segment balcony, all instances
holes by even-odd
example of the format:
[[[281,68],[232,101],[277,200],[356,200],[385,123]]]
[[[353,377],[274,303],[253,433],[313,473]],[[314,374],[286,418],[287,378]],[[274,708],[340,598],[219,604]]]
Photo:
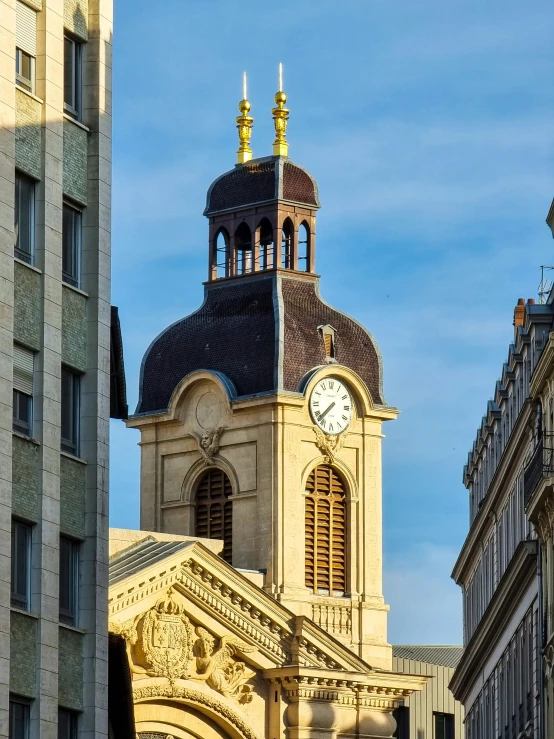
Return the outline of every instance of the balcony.
[[[543,434],[533,453],[531,460],[524,470],[524,504],[526,508],[542,480],[548,477],[554,476],[554,433],[551,432]]]

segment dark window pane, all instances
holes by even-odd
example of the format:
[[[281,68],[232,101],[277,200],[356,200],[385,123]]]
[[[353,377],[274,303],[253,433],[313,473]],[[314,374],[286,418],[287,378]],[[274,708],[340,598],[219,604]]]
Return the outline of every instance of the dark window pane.
[[[60,621],[70,625],[76,625],[77,615],[78,568],[78,543],[61,535],[60,540],[59,596]]]
[[[30,561],[31,527],[27,524],[17,521],[13,521],[12,526],[11,549],[11,601],[13,606],[27,610],[29,610]]]
[[[15,215],[14,219],[15,241],[15,252],[16,256],[30,263],[32,258],[33,246],[34,220],[34,196],[35,184],[33,180],[17,173],[15,187]]]
[[[79,279],[79,259],[81,232],[81,213],[68,205],[63,205],[63,226],[62,233],[63,237],[62,264],[63,279],[70,284],[78,287]]]
[[[76,739],[77,735],[77,727],[78,715],[73,711],[60,708],[58,712],[58,739]]]
[[[29,731],[30,705],[22,701],[10,700],[9,705],[9,739],[28,739]]]
[[[13,392],[13,430],[31,437],[32,405],[32,397],[15,389]]]
[[[61,388],[62,392],[61,403],[61,449],[77,456],[78,452],[79,403],[79,392],[80,380],[79,376],[74,374],[67,370],[62,369]]]
[[[74,59],[74,42],[70,39],[66,37],[64,40],[64,102],[72,108],[75,108],[74,91],[74,76],[75,72]]]

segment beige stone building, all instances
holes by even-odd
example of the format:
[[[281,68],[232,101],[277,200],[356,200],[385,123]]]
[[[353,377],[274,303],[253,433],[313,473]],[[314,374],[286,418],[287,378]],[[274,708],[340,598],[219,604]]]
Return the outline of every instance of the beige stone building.
[[[111,68],[112,0],[0,0],[0,522],[2,542],[0,553],[0,735],[18,739],[100,737],[108,735],[107,692],[108,662],[107,611],[108,531],[107,527],[108,427],[110,412],[110,337]],[[116,353],[112,367],[115,379],[121,355]],[[124,388],[119,377],[120,400],[124,401]],[[112,336],[118,337],[116,320]]]
[[[359,323],[322,301],[315,266],[317,186],[310,174],[287,158],[285,94],[280,91],[273,111],[277,133],[272,156],[251,160],[248,141],[251,124],[249,101],[241,101],[239,164],[210,185],[205,213],[209,221],[208,270],[204,302],[198,311],[167,328],[151,343],[142,362],[139,404],[127,426],[139,430],[141,450],[141,532],[113,531],[111,542],[109,619],[111,633],[125,638],[131,668],[137,734],[143,739],[210,737],[290,739],[393,736],[396,726],[393,714],[409,696],[425,687],[427,675],[394,670],[382,584],[382,505],[381,452],[384,422],[396,418],[398,411],[384,400],[382,360],[373,337]]]

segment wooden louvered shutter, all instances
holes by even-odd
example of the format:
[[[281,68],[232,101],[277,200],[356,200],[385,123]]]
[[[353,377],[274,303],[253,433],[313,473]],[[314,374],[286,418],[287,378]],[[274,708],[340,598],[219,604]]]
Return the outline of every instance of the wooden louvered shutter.
[[[305,583],[314,593],[322,595],[342,595],[346,590],[346,496],[344,484],[336,472],[330,466],[322,465],[313,470],[308,479],[306,487],[305,516]]]
[[[232,489],[230,481],[226,474],[221,470],[216,468],[211,468],[204,473],[197,486],[196,495],[196,515],[195,536],[214,539],[222,539],[224,543],[222,558],[230,564],[232,559],[232,502],[228,499],[232,494]]]

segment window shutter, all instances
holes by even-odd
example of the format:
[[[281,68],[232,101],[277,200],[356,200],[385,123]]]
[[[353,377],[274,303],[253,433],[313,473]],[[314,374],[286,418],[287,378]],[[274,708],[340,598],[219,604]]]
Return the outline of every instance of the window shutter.
[[[36,41],[37,31],[36,12],[19,0],[16,1],[16,46],[32,56],[36,58]]]
[[[312,471],[306,483],[305,518],[305,583],[315,594],[333,595],[345,593],[346,587],[346,495],[344,482],[330,466],[322,465]]]
[[[13,350],[13,385],[14,389],[31,396],[33,395],[33,381],[34,359],[34,353],[18,345],[14,345]]]
[[[232,494],[232,488],[229,478],[222,470],[213,468],[206,471],[199,481],[196,492],[196,515],[195,536],[214,539],[223,539],[224,543],[222,558],[231,564],[232,552],[232,502],[228,499]]]

